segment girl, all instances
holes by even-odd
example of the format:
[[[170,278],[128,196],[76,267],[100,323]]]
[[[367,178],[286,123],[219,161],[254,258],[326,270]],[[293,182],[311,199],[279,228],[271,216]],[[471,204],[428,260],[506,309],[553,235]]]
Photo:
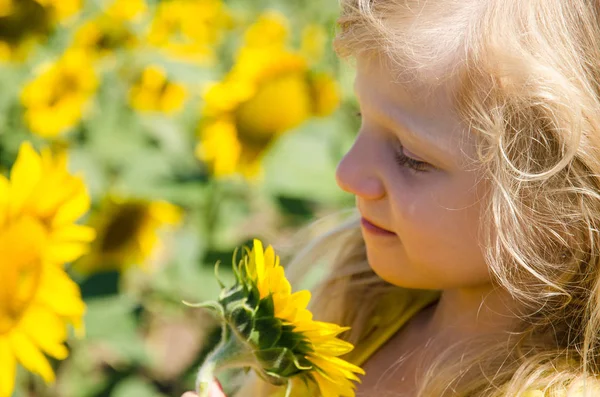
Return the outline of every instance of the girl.
[[[342,0],[342,13],[336,47],[339,54],[356,58],[355,90],[363,120],[356,142],[340,163],[336,174],[340,187],[356,196],[357,219],[311,244],[304,257],[293,262],[290,273],[314,261],[315,253],[337,251],[328,278],[322,282],[313,301],[316,318],[353,327],[344,337],[357,346],[346,358],[367,371],[357,390],[358,396],[479,397],[600,396],[600,233],[600,3],[590,0]],[[251,378],[240,390],[238,396],[267,397],[274,390]]]

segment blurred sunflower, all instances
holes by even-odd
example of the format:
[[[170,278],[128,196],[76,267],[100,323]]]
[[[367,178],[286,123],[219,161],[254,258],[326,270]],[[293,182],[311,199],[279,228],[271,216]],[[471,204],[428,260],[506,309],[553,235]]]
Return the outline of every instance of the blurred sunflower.
[[[59,60],[52,64],[45,65],[34,79],[25,85],[21,93],[21,101],[25,109],[25,120],[31,131],[36,134],[43,137],[55,137],[78,124],[83,116],[85,107],[95,92],[98,85],[98,81],[88,54],[80,50],[70,49]]]
[[[73,47],[82,49],[90,54],[101,56],[112,54],[115,50],[122,49],[128,50],[134,48],[138,43],[137,38],[127,22],[103,14],[84,23],[75,33],[74,38]]]
[[[86,275],[98,272],[116,270],[124,270],[133,265],[145,268],[153,255],[159,252],[160,245],[159,230],[167,226],[176,226],[181,222],[182,212],[178,207],[163,201],[152,201],[129,199],[120,199],[109,197],[102,204],[89,222],[97,229],[98,237],[92,245],[91,252],[82,258],[74,264],[74,269],[80,273]]]
[[[113,3],[102,13],[96,17],[87,21],[76,31],[74,36],[73,47],[79,48],[99,56],[103,56],[108,55],[119,49],[131,50],[136,47],[139,43],[138,39],[131,23],[142,15],[148,9],[144,0],[118,0]]]
[[[111,4],[106,11],[107,15],[115,19],[123,21],[133,21],[139,18],[146,13],[148,8],[145,0],[116,0]]]
[[[286,20],[279,14],[269,13],[264,15],[246,31],[244,46],[239,51],[235,65],[223,80],[210,86],[204,94],[203,119],[199,128],[200,141],[196,150],[198,158],[208,163],[212,173],[218,178],[238,173],[250,178],[259,175],[261,160],[265,152],[279,135],[296,127],[313,116],[326,116],[336,108],[339,102],[337,86],[330,76],[311,72],[307,56],[286,49],[287,35]]]
[[[21,61],[25,59],[33,47],[49,35],[54,30],[54,22],[51,11],[34,0],[0,0],[0,61]]]
[[[187,96],[187,92],[184,86],[176,83],[168,79],[164,69],[156,65],[151,65],[143,70],[139,79],[132,87],[129,94],[130,103],[133,108],[142,112],[162,112],[167,114],[171,114],[181,109]]]
[[[52,263],[60,264],[73,261],[88,251],[89,242],[95,238],[95,231],[90,227],[74,223],[90,209],[90,198],[83,180],[80,176],[73,176],[67,169],[68,157],[63,153],[54,156],[49,149],[43,149],[39,155],[28,142],[21,144],[19,153],[10,173],[10,180],[0,174],[0,208],[7,206],[8,210],[0,213],[0,224],[13,222],[24,217],[31,217],[44,227],[48,244],[45,260]]]
[[[316,61],[320,60],[323,57],[328,37],[326,32],[322,25],[312,24],[305,27],[302,32],[301,49],[302,53],[309,59]]]
[[[83,4],[83,0],[35,0],[40,4],[51,11],[54,17],[59,21],[64,21],[68,19],[77,13],[81,8]],[[14,2],[18,2],[20,0],[11,0]]]
[[[78,12],[82,5],[82,0],[0,0],[0,61],[23,61],[31,49],[39,42],[45,40],[54,29],[56,23],[64,22]]]
[[[85,310],[78,286],[73,282],[61,268],[44,260],[44,252],[48,237],[44,225],[32,217],[24,216],[18,220],[0,227],[0,255],[3,261],[0,271],[2,286],[0,290],[0,397],[10,397],[14,388],[16,366],[18,362],[31,372],[38,374],[48,383],[53,382],[55,375],[45,355],[58,359],[66,359],[68,352],[64,344],[67,337],[67,325],[72,324],[81,331],[81,320]],[[6,216],[6,202],[0,211]]]
[[[209,63],[213,61],[215,47],[221,42],[224,32],[232,26],[232,18],[227,9],[221,0],[167,0],[159,2],[147,39],[149,44],[162,50],[168,56],[181,60],[202,63]]]
[[[0,271],[2,286],[0,290],[0,397],[11,397],[14,386],[17,363],[38,374],[47,382],[54,381],[54,373],[45,355],[64,360],[69,353],[64,345],[67,336],[66,326],[70,324],[82,331],[81,319],[85,309],[78,286],[67,276],[61,265],[80,256],[85,250],[86,244],[95,237],[92,229],[73,224],[89,208],[89,201],[82,180],[66,172],[66,156],[53,157],[49,151],[43,151],[39,156],[28,143],[23,143],[10,173],[10,179],[0,175],[0,256],[3,262]]]

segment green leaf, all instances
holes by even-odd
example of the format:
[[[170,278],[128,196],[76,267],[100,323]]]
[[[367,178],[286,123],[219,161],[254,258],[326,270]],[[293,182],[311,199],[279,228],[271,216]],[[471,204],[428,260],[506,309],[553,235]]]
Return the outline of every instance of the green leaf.
[[[86,332],[86,342],[99,343],[111,348],[115,354],[120,355],[122,359],[129,361],[143,362],[148,359],[143,343],[138,332],[138,325],[135,315],[135,311],[138,307],[136,302],[124,295],[106,298],[97,298],[87,302],[87,312],[85,316]]]

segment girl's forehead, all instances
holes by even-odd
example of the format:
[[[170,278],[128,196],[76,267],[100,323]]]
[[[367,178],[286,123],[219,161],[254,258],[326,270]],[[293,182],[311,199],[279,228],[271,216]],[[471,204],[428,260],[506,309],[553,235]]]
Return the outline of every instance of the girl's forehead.
[[[432,84],[427,81],[399,77],[394,64],[379,57],[359,56],[357,60],[357,70],[354,89],[362,111],[370,117],[375,117],[382,121],[393,130],[399,128],[404,131],[403,138],[414,136],[414,141],[431,153],[439,153],[441,157],[452,158],[456,164],[468,153],[474,154],[474,137],[468,133],[468,127],[461,119],[454,105],[453,95],[455,90],[451,84]]]
[[[430,118],[434,113],[439,117],[457,118],[454,104],[454,98],[457,91],[457,84],[455,80],[427,79],[419,78],[398,68],[393,62],[384,56],[375,56],[359,55],[357,59],[357,69],[354,86],[355,94],[360,98],[378,101],[376,102],[395,104],[403,107],[415,114]],[[439,74],[444,74],[441,69]]]

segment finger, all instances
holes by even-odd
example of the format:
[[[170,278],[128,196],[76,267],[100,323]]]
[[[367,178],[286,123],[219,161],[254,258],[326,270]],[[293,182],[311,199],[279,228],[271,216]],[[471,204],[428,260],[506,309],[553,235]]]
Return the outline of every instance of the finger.
[[[192,392],[186,392],[186,393],[181,396],[184,397],[198,397],[197,394],[196,394]]]
[[[216,381],[211,384],[210,393],[210,397],[226,397],[218,381]]]

